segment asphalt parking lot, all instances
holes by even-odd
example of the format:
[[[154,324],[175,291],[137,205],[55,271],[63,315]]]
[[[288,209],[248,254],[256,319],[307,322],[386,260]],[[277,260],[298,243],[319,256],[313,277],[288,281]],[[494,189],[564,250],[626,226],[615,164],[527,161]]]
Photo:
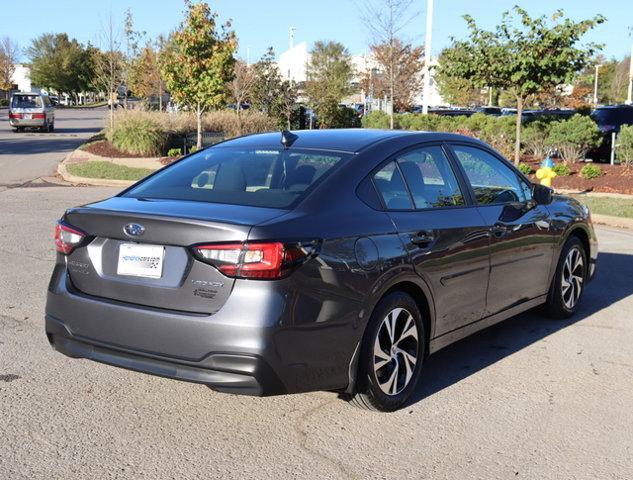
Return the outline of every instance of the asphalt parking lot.
[[[55,132],[49,133],[43,133],[33,130],[29,130],[19,133],[13,132],[8,121],[8,112],[6,108],[0,110],[0,191],[11,188],[39,179],[49,182],[56,171],[57,165],[66,155],[88,138],[101,130],[104,125],[104,119],[107,109],[102,107],[97,109],[56,109]]]
[[[0,193],[0,479],[225,478],[320,478],[451,479],[480,478],[579,479],[632,478],[633,468],[633,233],[624,230],[597,228],[601,247],[598,278],[589,286],[579,315],[568,321],[553,321],[530,311],[437,353],[428,363],[413,404],[394,414],[369,413],[353,408],[329,392],[266,398],[240,397],[220,394],[200,386],[144,375],[86,361],[68,359],[50,349],[43,331],[43,312],[47,282],[54,261],[53,224],[66,207],[110,196],[114,189],[55,187],[43,185],[37,188],[9,188]]]

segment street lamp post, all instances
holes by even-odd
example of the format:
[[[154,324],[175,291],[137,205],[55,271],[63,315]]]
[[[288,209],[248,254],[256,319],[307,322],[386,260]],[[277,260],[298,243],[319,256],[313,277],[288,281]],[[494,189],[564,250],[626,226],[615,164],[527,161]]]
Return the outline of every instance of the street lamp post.
[[[630,65],[629,66],[628,92],[626,104],[631,105],[633,102],[633,49],[633,45],[632,43],[631,50],[631,55],[629,61]]]
[[[423,106],[422,114],[428,114],[429,99],[430,93],[430,75],[431,53],[432,31],[433,4],[433,0],[427,0],[425,43],[424,62],[425,60],[424,73]]]
[[[596,65],[595,68],[594,87],[594,91],[593,100],[594,106],[598,106],[598,84],[599,68],[603,65]]]

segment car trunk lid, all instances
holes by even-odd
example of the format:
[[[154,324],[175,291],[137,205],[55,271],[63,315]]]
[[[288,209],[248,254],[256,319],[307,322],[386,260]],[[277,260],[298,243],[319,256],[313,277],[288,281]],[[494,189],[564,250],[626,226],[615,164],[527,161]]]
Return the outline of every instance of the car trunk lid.
[[[217,312],[227,300],[235,280],[225,276],[214,267],[195,259],[188,247],[201,243],[244,242],[252,226],[286,213],[282,210],[206,203],[114,197],[105,201],[70,210],[65,214],[64,221],[86,233],[88,237],[86,244],[74,250],[67,258],[68,271],[73,286],[79,291],[90,295],[144,306],[188,312],[210,314]],[[122,266],[136,252],[143,255],[157,255],[142,258],[148,260],[156,274],[136,271],[132,272]]]

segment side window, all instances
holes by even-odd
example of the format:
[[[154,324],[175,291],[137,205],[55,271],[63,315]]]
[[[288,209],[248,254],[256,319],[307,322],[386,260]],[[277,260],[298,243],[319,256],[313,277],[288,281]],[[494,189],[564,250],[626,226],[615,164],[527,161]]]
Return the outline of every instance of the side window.
[[[397,159],[399,165],[412,196],[416,209],[436,208],[465,205],[465,201],[456,178],[444,153],[440,146],[430,146],[408,152]]]
[[[527,201],[526,191],[528,187],[511,168],[489,153],[478,148],[458,145],[453,145],[453,149],[473,189],[478,204],[494,204]]]
[[[383,199],[385,205],[388,209],[397,210],[405,210],[414,209],[401,174],[395,162],[390,162],[373,176],[373,180]]]

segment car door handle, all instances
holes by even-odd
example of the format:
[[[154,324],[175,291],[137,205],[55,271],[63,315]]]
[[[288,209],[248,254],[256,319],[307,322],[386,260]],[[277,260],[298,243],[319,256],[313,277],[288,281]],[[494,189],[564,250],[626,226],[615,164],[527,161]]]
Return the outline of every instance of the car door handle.
[[[427,247],[433,242],[435,238],[432,232],[425,231],[421,231],[415,233],[411,235],[411,243],[412,243],[420,247]]]

